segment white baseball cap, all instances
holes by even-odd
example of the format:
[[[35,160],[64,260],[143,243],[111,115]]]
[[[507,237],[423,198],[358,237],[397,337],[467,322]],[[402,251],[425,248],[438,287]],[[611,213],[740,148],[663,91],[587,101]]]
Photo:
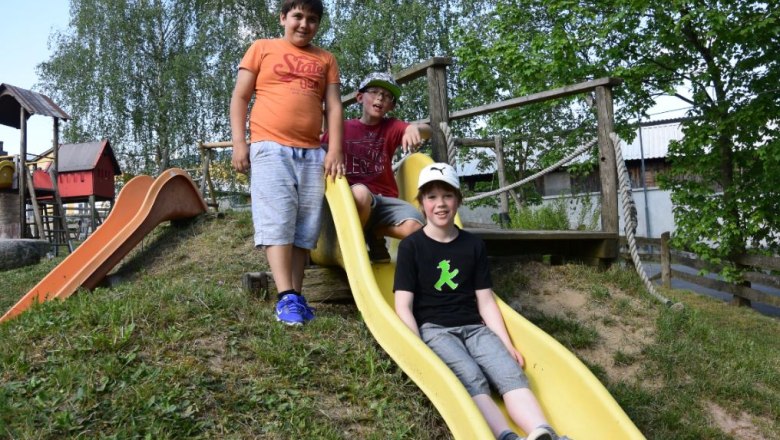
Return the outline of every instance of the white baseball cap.
[[[454,168],[450,165],[446,163],[434,163],[425,167],[420,173],[418,181],[418,189],[419,189],[426,184],[433,181],[442,181],[457,189],[460,189],[458,176]]]

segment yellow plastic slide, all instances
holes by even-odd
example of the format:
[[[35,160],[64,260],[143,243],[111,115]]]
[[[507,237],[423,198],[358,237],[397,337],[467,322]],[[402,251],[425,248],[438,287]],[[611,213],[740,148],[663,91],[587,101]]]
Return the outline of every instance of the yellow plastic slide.
[[[370,264],[363,235],[351,193],[345,178],[327,182],[326,196],[332,218],[326,218],[325,226],[316,250],[312,254],[313,261],[322,265],[340,265],[345,269],[356,304],[374,338],[399,366],[420,388],[436,407],[456,439],[477,440],[493,438],[489,428],[465,389],[444,363],[415,335],[406,327],[394,312],[392,287],[395,263]],[[555,340],[499,300],[499,305],[513,342],[526,359],[525,371],[550,423],[559,433],[568,435],[574,440],[628,440],[645,438],[604,387],[582,362]],[[432,160],[419,153],[409,157],[398,171],[397,178],[402,199],[412,200],[416,193],[416,182],[419,171]],[[392,243],[391,254],[398,244]]]

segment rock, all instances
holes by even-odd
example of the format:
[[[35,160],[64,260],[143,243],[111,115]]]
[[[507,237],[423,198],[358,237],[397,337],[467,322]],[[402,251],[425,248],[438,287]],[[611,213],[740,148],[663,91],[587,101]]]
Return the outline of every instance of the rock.
[[[51,246],[49,242],[45,240],[29,239],[0,239],[0,271],[21,267],[38,263],[42,257],[49,251]]]

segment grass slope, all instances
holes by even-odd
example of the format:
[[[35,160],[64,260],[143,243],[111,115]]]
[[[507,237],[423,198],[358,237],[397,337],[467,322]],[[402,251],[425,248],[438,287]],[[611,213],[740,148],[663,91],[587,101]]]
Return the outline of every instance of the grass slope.
[[[0,326],[0,437],[18,439],[90,438],[351,439],[449,439],[448,431],[431,404],[380,349],[362,323],[353,304],[317,304],[317,319],[302,329],[286,328],[273,321],[272,305],[243,294],[239,281],[244,272],[266,270],[263,255],[251,247],[252,223],[247,213],[230,213],[223,219],[203,217],[185,226],[161,226],[134,251],[111,277],[113,286],[77,294],[64,302],[43,304]],[[496,288],[506,300],[571,349],[591,367],[649,439],[684,439],[777,438],[780,403],[780,333],[779,321],[683,292],[663,292],[688,306],[681,313],[663,308],[645,295],[634,273],[616,268],[602,273],[580,266],[548,266],[499,261],[493,266]],[[48,260],[38,265],[4,272],[0,300],[0,310],[6,310],[58,262]]]

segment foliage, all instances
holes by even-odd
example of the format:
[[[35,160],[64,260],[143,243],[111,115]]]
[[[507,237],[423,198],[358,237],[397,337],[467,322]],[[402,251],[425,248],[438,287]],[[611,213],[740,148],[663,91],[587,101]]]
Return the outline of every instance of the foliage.
[[[497,0],[494,8],[485,10],[478,27],[458,29],[455,52],[464,66],[463,77],[476,101],[488,102],[498,97],[547,89],[603,76],[623,77],[625,85],[615,90],[618,132],[625,138],[632,136],[624,122],[648,109],[659,95],[673,95],[691,107],[691,121],[684,124],[685,140],[672,146],[669,155],[673,170],[662,183],[673,192],[677,228],[675,240],[715,263],[735,256],[750,246],[763,246],[776,253],[780,244],[780,225],[774,213],[780,203],[778,175],[773,171],[780,159],[777,121],[780,114],[780,97],[776,88],[780,78],[778,9],[766,3],[749,0],[730,2],[673,0],[598,0],[594,2],[559,0]]]
[[[110,138],[125,169],[132,173],[156,173],[168,167],[173,158],[197,153],[196,141],[226,137],[229,132],[226,115],[237,63],[246,47],[248,36],[259,31],[270,35],[268,7],[264,3],[245,0],[187,0],[174,2],[169,0],[71,0],[70,28],[52,37],[53,57],[39,66],[44,89],[75,118],[64,128],[64,141],[82,142],[86,139]]]
[[[562,198],[556,198],[552,203],[534,207],[526,206],[522,206],[519,210],[515,207],[510,208],[510,228],[514,229],[533,230],[569,230],[570,226],[566,201]]]

